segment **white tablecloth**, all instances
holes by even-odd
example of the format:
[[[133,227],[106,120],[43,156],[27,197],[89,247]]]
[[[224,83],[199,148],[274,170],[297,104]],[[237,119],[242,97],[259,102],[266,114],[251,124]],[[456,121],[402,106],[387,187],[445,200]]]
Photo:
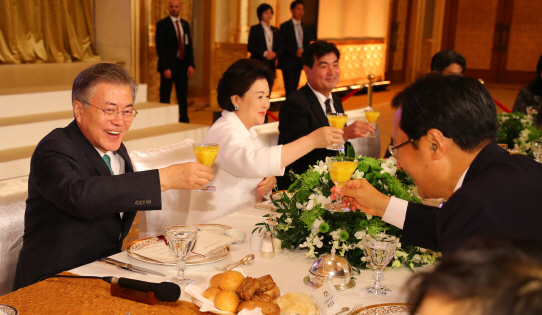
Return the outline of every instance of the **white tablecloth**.
[[[209,223],[229,225],[234,228],[241,229],[247,232],[247,238],[243,243],[231,245],[231,255],[224,260],[209,264],[192,266],[188,266],[185,272],[186,276],[197,281],[196,285],[203,287],[208,286],[210,278],[214,275],[221,272],[215,267],[222,267],[229,263],[237,261],[249,253],[254,253],[257,257],[252,265],[243,267],[244,272],[250,277],[259,277],[271,274],[283,294],[290,292],[302,292],[309,295],[316,290],[304,284],[303,280],[315,259],[305,258],[305,250],[297,250],[296,252],[286,251],[272,259],[261,258],[258,252],[251,251],[249,247],[249,238],[255,224],[263,221],[262,216],[270,212],[253,208],[248,208]],[[370,296],[362,292],[362,287],[373,284],[371,276],[372,271],[368,270],[362,271],[360,275],[355,275],[356,281],[356,286],[350,289],[338,292],[346,305],[352,307],[356,300],[362,300],[365,306],[383,303],[402,303],[406,301],[406,294],[402,289],[406,282],[413,273],[405,268],[384,270],[385,277],[383,284],[393,290],[391,295],[380,297]],[[99,263],[91,263],[69,271],[80,275],[93,276],[116,276],[154,282],[163,282],[166,278],[149,274],[145,275],[119,269]],[[118,260],[131,263],[138,266],[155,270],[166,274],[169,278],[175,275],[176,271],[174,266],[163,266],[142,262],[129,257],[125,251],[110,257]],[[181,300],[192,300],[184,291],[183,286]],[[423,267],[422,270],[433,267]]]
[[[374,133],[375,137],[373,138],[360,138],[348,140],[354,148],[357,155],[367,156],[376,158],[380,158],[380,150],[381,146],[380,141],[380,131],[377,123],[377,127]],[[277,145],[279,135],[278,126],[279,122],[274,122],[256,126],[255,129],[258,134],[264,141],[269,146]],[[364,112],[366,108],[356,110],[346,111],[348,118],[347,124],[351,124],[357,120],[365,121],[365,116]]]

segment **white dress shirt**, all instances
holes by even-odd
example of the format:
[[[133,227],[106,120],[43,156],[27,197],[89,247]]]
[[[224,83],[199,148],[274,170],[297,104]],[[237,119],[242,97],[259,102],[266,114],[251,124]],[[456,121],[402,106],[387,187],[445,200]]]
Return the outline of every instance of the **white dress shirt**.
[[[216,192],[204,192],[192,191],[189,212],[187,217],[186,224],[193,224],[204,223],[244,208],[252,206],[261,199],[257,193],[258,185],[265,177],[274,176],[280,176],[284,174],[284,168],[281,168],[281,159],[282,145],[268,147],[260,138],[254,129],[247,130],[245,126],[234,112],[223,111],[222,116],[209,129],[203,141],[207,143],[216,143],[220,145],[218,155],[212,168],[215,179],[208,184],[216,187]]]
[[[266,24],[266,23],[262,21],[261,24],[263,28],[266,41],[266,46],[267,48],[263,55],[264,57],[267,55],[267,51],[272,51],[273,49],[273,33],[269,24]]]
[[[298,49],[303,49],[303,38],[304,34],[303,33],[303,29],[300,21],[293,18],[290,20],[292,20],[294,27],[294,32],[296,37],[297,45]]]
[[[326,108],[325,103],[326,99],[330,98],[330,103],[331,111],[335,113],[336,113],[332,96],[331,92],[328,98],[327,98],[321,93],[313,89],[309,83],[307,81],[307,85],[309,86],[316,96],[321,106],[324,113],[325,115],[326,113]]]
[[[408,205],[408,201],[394,197],[391,197],[391,199],[382,218],[383,221],[393,225],[401,229],[403,229],[406,218],[406,214]],[[461,188],[463,182],[467,172],[469,168],[467,168],[462,175],[456,184],[455,189],[454,187],[454,192]]]

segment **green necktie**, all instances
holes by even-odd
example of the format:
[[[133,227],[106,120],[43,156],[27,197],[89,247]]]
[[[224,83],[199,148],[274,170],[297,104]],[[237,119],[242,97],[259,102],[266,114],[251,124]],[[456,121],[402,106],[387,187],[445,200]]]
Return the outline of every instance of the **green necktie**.
[[[112,170],[110,160],[110,156],[109,156],[106,154],[102,156],[102,157],[107,165],[112,175],[114,175],[113,171]]]

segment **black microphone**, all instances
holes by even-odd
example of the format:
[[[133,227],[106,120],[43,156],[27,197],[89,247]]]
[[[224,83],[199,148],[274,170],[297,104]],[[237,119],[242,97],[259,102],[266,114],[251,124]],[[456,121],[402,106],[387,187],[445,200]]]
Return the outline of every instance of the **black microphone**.
[[[143,292],[154,292],[156,297],[162,301],[173,302],[177,301],[179,298],[181,293],[181,289],[177,284],[169,282],[154,283],[131,279],[127,278],[107,277],[102,277],[102,281],[103,280],[109,283],[118,283],[119,286],[123,288],[130,289]]]

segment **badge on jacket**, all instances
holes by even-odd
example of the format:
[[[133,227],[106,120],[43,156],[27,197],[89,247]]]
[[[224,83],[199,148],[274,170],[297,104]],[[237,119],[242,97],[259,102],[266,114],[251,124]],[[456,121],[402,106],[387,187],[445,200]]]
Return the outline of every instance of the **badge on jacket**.
[[[189,40],[187,34],[184,34],[184,45],[188,45],[189,44]]]

